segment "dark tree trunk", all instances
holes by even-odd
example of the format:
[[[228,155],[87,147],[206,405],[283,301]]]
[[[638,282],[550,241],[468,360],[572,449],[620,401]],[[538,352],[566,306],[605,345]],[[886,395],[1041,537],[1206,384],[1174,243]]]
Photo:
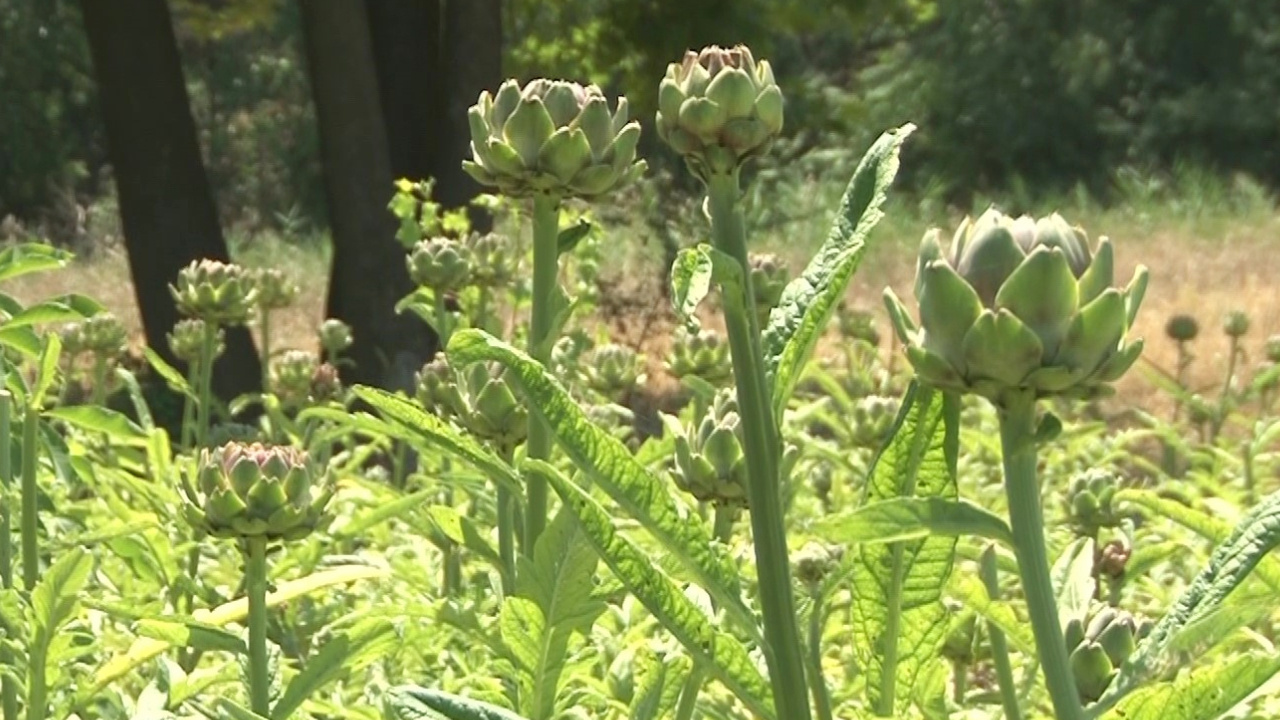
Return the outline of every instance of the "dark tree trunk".
[[[183,267],[198,258],[229,259],[204,167],[166,0],[80,0],[92,58],[132,278],[148,345],[173,363],[165,336],[180,317],[167,288]],[[226,351],[215,365],[214,389],[222,399],[260,388],[261,367],[250,333],[243,327],[228,330]]]
[[[334,252],[326,313],[352,325],[355,342],[350,355],[356,366],[346,380],[390,388],[409,389],[413,374],[435,350],[436,336],[411,314],[398,315],[393,306],[413,289],[405,267],[405,252],[394,236],[396,224],[387,207],[394,186],[371,43],[366,4],[352,0],[300,0],[306,54],[318,121],[325,188]]]
[[[376,0],[368,3],[369,26],[382,110],[390,156],[391,171],[395,178],[423,179],[433,175],[440,144],[439,140],[443,121],[445,77],[440,50],[441,9],[439,0]]]
[[[503,79],[501,61],[502,43],[501,0],[444,0],[442,50],[446,81],[444,110],[445,116],[436,170],[438,201],[446,207],[460,207],[470,202],[483,189],[461,169],[461,162],[469,157],[470,132],[466,113],[482,90],[495,91]],[[486,230],[492,221],[487,214],[472,210],[471,221]]]

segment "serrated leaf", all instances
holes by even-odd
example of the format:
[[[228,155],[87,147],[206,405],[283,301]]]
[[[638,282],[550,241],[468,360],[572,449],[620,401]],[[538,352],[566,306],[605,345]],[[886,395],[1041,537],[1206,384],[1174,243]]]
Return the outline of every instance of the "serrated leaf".
[[[1280,544],[1280,491],[1269,496],[1251,510],[1223,543],[1214,550],[1206,566],[1120,669],[1118,674],[1099,702],[1100,707],[1108,707],[1127,694],[1162,664],[1164,653],[1184,627],[1196,622],[1221,605],[1230,593],[1245,580],[1268,553]]]
[[[1013,543],[1010,529],[1004,519],[966,500],[940,497],[899,497],[869,503],[849,511],[824,518],[816,523],[813,532],[829,542],[856,544],[862,543],[879,544],[921,539],[930,536],[975,536],[999,541],[1011,547]]]
[[[712,281],[712,262],[710,256],[699,247],[681,249],[671,267],[670,284],[672,305],[677,315],[690,329],[695,330],[700,326],[696,313],[697,308],[709,293]]]
[[[372,661],[396,644],[398,640],[394,632],[394,626],[384,618],[361,623],[349,630],[339,634],[328,641],[307,659],[303,670],[290,681],[284,692],[271,710],[271,720],[287,720],[316,690],[348,673],[353,672]]]
[[[854,549],[853,590],[854,651],[867,675],[867,696],[877,712],[893,714],[895,706],[908,702],[920,673],[936,656],[946,633],[948,614],[941,601],[941,593],[949,577],[954,557],[955,538],[937,536],[891,544],[861,545]],[[892,438],[874,462],[866,488],[867,503],[899,497],[937,497],[955,500],[957,493],[955,476],[958,447],[959,403],[956,397],[912,383],[904,397]]]
[[[763,334],[764,364],[770,383],[775,414],[780,417],[825,326],[859,264],[870,232],[881,219],[888,188],[897,174],[901,145],[915,129],[915,125],[908,124],[882,134],[864,156],[849,183],[826,241],[801,275],[786,286]]]
[[[110,440],[127,445],[141,445],[147,442],[147,433],[122,413],[102,406],[94,405],[74,405],[56,407],[45,412],[46,417],[61,420],[85,431],[104,434]]]
[[[38,364],[38,373],[28,403],[29,408],[41,408],[45,397],[58,375],[58,363],[62,347],[61,337],[55,333],[48,333],[45,337]]]
[[[522,352],[481,331],[468,329],[454,335],[447,349],[450,357],[463,364],[485,360],[498,362],[511,371],[511,379],[529,400],[530,409],[546,420],[560,446],[579,468],[663,545],[666,550],[695,576],[699,583],[745,630],[758,636],[757,623],[741,598],[741,582],[735,565],[712,540],[711,531],[698,515],[682,512],[672,493],[669,485],[636,460],[622,442],[589,419],[563,387],[538,364]]]
[[[44,243],[22,243],[7,247],[0,252],[0,281],[9,280],[26,274],[45,271],[65,267],[74,257],[72,253]]]
[[[84,549],[78,547],[68,550],[46,570],[32,592],[31,599],[32,616],[37,630],[52,635],[70,618],[76,607],[78,594],[90,575],[93,565],[93,558]]]
[[[491,704],[428,688],[413,686],[392,687],[384,697],[384,717],[388,720],[528,720],[513,712]]]
[[[696,661],[705,664],[712,674],[758,716],[774,718],[771,688],[744,646],[733,636],[715,628],[705,613],[664,573],[654,564],[652,558],[615,529],[610,515],[595,499],[549,464],[539,461],[527,461],[524,466],[548,482],[577,517],[582,529],[604,561],[631,592],[684,647]]]
[[[38,356],[41,347],[40,335],[31,328],[26,326],[14,327],[8,327],[0,326],[0,344],[15,350],[29,358]]]
[[[1242,701],[1280,671],[1280,657],[1249,654],[1210,668],[1202,668],[1187,672],[1174,681],[1145,686],[1126,698],[1104,716],[1105,720],[1215,720]]]

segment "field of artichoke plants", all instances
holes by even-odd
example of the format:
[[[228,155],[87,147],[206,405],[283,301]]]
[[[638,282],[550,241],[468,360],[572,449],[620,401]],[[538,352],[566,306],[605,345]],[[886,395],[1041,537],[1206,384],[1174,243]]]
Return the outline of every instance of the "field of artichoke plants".
[[[634,154],[642,126],[596,88],[558,81],[506,82],[471,108],[472,158],[466,166],[522,231],[511,237],[470,233],[462,216],[439,217],[423,185],[401,184],[392,203],[417,291],[401,304],[438,330],[446,348],[400,393],[341,382],[351,330],[331,320],[317,330],[322,352],[271,348],[271,320],[299,291],[288,274],[201,260],[175,278],[171,290],[184,316],[169,337],[181,371],[147,348],[141,367],[121,361],[126,331],[90,297],[64,296],[24,304],[0,293],[4,384],[0,402],[0,709],[4,718],[390,718],[398,720],[1005,718],[1168,720],[1280,718],[1280,654],[1274,648],[1280,580],[1276,393],[1280,342],[1267,343],[1268,364],[1246,360],[1247,315],[1228,319],[1233,351],[1219,391],[1193,394],[1184,381],[1198,327],[1193,317],[1171,318],[1164,341],[1180,348],[1177,374],[1162,381],[1176,413],[1111,416],[1102,400],[1140,356],[1143,341],[1128,336],[1147,286],[1147,270],[1117,279],[1113,247],[1056,215],[1035,219],[990,211],[922,241],[913,298],[885,294],[887,315],[847,312],[840,303],[879,220],[912,125],[886,131],[863,156],[820,250],[795,279],[775,258],[747,253],[742,173],[783,128],[783,95],[768,64],[743,48],[709,48],[671,64],[660,86],[656,130],[705,189],[706,241],[679,253],[669,280],[678,326],[663,364],[681,391],[656,414],[633,403],[649,365],[631,349],[596,333],[590,323],[601,249],[580,213],[646,172]],[[209,385],[225,327],[255,328],[270,392],[220,405]],[[67,253],[29,243],[0,251],[0,281],[65,267]],[[877,316],[890,319],[891,339],[877,332]]]

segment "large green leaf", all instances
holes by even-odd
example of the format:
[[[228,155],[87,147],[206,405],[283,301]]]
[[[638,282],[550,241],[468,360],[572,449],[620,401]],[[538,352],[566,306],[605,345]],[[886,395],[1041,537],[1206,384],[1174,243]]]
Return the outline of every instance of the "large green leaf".
[[[1215,720],[1242,701],[1280,671],[1280,657],[1263,655],[1254,653],[1234,658],[1228,662],[1186,673],[1174,681],[1145,686],[1126,698],[1104,716],[1105,720]]]
[[[913,687],[926,665],[935,659],[947,627],[948,614],[940,599],[951,572],[956,540],[950,536],[934,536],[889,544],[865,544],[854,548],[853,595],[854,651],[867,675],[867,697],[880,715],[893,715],[896,705],[910,700]],[[902,497],[956,499],[957,493],[955,476],[958,445],[958,397],[912,383],[905,395],[893,436],[873,465],[865,495],[868,503]]]
[[[698,581],[726,611],[738,620],[746,631],[758,634],[757,623],[741,598],[739,573],[732,561],[712,539],[711,531],[699,516],[682,511],[673,496],[671,486],[637,461],[622,442],[590,420],[562,386],[526,354],[481,331],[470,329],[455,334],[448,347],[449,357],[462,364],[480,361],[495,361],[510,369],[514,381],[530,401],[530,409],[544,418],[567,455],[617,503],[661,542],[666,550],[692,572]]]
[[[830,542],[853,544],[879,544],[921,539],[930,536],[976,536],[999,541],[1012,547],[1011,531],[1004,519],[968,501],[936,496],[923,497],[909,496],[871,502],[849,511],[826,517],[815,524],[814,532]]]
[[[833,311],[843,296],[865,250],[867,237],[883,215],[882,206],[899,166],[899,152],[904,141],[916,128],[908,124],[880,136],[862,159],[847,187],[827,239],[800,277],[788,284],[763,333],[765,368],[771,383],[775,413],[780,417],[807,362]]]
[[[590,494],[545,462],[529,461],[524,464],[530,471],[547,480],[577,517],[584,532],[613,572],[654,616],[685,648],[696,661],[702,664],[747,706],[760,717],[772,718],[774,714],[770,687],[744,646],[733,636],[716,628],[704,612],[654,563],[652,558],[615,529],[612,516]]]
[[[271,711],[271,720],[287,720],[311,694],[326,684],[349,674],[356,673],[362,668],[379,659],[399,643],[394,626],[387,619],[375,618],[360,623],[328,640],[321,648],[307,659],[303,671],[292,679]]]
[[[672,266],[670,279],[672,304],[677,316],[687,324],[695,327],[699,324],[696,314],[696,308],[709,293],[711,288],[713,268],[710,256],[698,248],[684,248],[678,253]]]
[[[127,445],[145,445],[149,436],[146,432],[122,413],[102,406],[94,405],[73,405],[57,407],[45,412],[46,417],[61,420],[88,432],[101,433],[114,442]]]
[[[597,618],[606,608],[604,603],[593,597],[595,572],[598,558],[573,514],[563,509],[537,540],[533,558],[520,556],[515,597],[505,599],[500,617],[502,637],[521,667],[525,681],[520,694],[522,712],[534,720],[548,720],[554,716],[560,681],[568,655],[570,637],[576,632],[586,636]]]
[[[46,683],[52,651],[59,638],[59,633],[65,623],[69,621],[77,609],[79,593],[89,577],[93,567],[93,557],[82,548],[77,547],[67,551],[47,569],[32,591],[30,613],[31,634],[28,647],[27,700],[29,707],[28,717],[45,717],[48,694]]]
[[[508,710],[486,703],[428,688],[413,686],[400,686],[389,689],[384,697],[384,717],[388,720],[527,720]]]
[[[8,280],[26,274],[65,267],[73,258],[72,253],[43,243],[23,243],[7,247],[0,252],[0,281]]]
[[[1109,707],[1134,689],[1147,677],[1162,666],[1165,652],[1184,628],[1204,618],[1223,603],[1229,594],[1246,579],[1263,558],[1280,543],[1280,491],[1269,496],[1251,510],[1226,539],[1212,554],[1207,565],[1121,668],[1117,676],[1099,703],[1099,707]]]

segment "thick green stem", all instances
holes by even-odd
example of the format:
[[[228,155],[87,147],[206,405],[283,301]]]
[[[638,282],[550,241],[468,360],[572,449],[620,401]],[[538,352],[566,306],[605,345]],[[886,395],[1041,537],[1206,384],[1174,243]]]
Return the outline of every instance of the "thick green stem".
[[[37,474],[39,447],[38,441],[39,413],[38,408],[27,406],[23,422],[21,490],[21,538],[23,581],[25,589],[29,591],[33,590],[39,579],[38,518],[37,491]]]
[[[1032,392],[1010,393],[1000,414],[1000,430],[1006,491],[1015,553],[1040,661],[1057,720],[1084,720],[1084,714],[1071,670],[1060,623],[1047,553],[1039,481],[1037,474],[1037,452],[1035,436],[1035,398]]]
[[[94,358],[93,376],[91,394],[91,402],[95,405],[104,405],[106,401],[107,369],[108,369],[107,360],[102,356],[95,353]]]
[[[988,624],[987,628],[992,654],[993,663],[995,667],[1005,720],[1022,720],[1022,714],[1018,701],[1016,684],[1013,675],[1006,636],[1001,629],[992,624]],[[999,597],[998,567],[994,546],[988,546],[984,551],[981,558],[980,573],[989,597],[994,600]]]
[[[7,590],[13,588],[12,530],[10,504],[13,498],[13,481],[11,461],[11,424],[12,396],[6,391],[0,389],[0,499],[0,574],[0,588]],[[13,679],[7,676],[0,677],[0,705],[3,720],[18,720],[17,686]],[[0,665],[12,667],[14,660],[11,649],[0,649]]]
[[[558,284],[558,231],[560,200],[556,195],[540,194],[534,197],[533,222],[533,280],[530,324],[528,338],[528,351],[531,357],[545,365],[549,360],[552,341],[550,337],[555,320]],[[548,489],[545,479],[535,476],[526,478],[526,517],[522,550],[525,555],[532,556],[534,546],[546,525],[548,506]],[[550,429],[537,413],[529,413],[526,453],[529,459],[548,459],[551,453],[552,437]]]
[[[212,390],[211,386],[216,349],[218,326],[214,323],[206,321],[204,327],[204,334],[200,357],[199,402],[197,408],[196,447],[206,447],[211,419]]]
[[[271,347],[270,312],[265,309],[260,309],[260,318],[261,363],[262,367],[261,385],[263,393],[270,392],[271,384],[270,379]]]
[[[742,215],[736,205],[739,193],[737,173],[712,176],[708,183],[708,199],[714,247],[737,261],[742,272],[743,296],[725,301],[725,316],[745,441],[749,504],[764,624],[765,651],[778,717],[788,720],[810,720],[803,647],[796,617],[780,485],[778,461],[780,442],[763,368],[760,335],[755,315],[754,291],[751,287]]]
[[[515,539],[517,534],[516,523],[516,499],[512,491],[502,483],[495,480],[496,492],[496,512],[498,531],[498,546],[502,572],[501,578],[504,595],[514,594],[516,567]],[[501,454],[503,459],[509,464],[514,463],[514,448],[504,447]]]
[[[698,697],[708,674],[704,666],[695,664],[681,689],[677,706],[675,711],[674,720],[691,720],[694,715]]]
[[[245,581],[248,606],[249,662],[249,692],[252,712],[264,717],[270,717],[270,675],[267,648],[267,610],[266,599],[267,585],[266,540],[263,536],[245,539],[246,547]]]
[[[821,594],[813,592],[813,606],[810,613],[808,633],[809,655],[809,678],[813,700],[818,720],[833,720],[831,699],[822,668],[822,633],[824,625],[826,609],[823,604]]]

